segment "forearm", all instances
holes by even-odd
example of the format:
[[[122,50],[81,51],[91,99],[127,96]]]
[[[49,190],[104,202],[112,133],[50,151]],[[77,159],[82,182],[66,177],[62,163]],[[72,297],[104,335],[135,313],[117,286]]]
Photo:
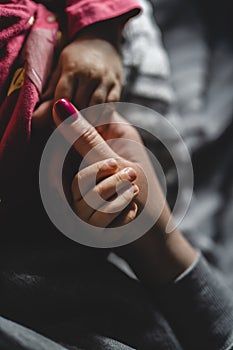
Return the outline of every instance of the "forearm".
[[[145,235],[138,240],[125,247],[120,247],[120,254],[125,257],[139,279],[151,290],[157,290],[158,287],[165,285],[170,282],[173,281],[190,266],[196,260],[197,253],[191,246],[178,230],[168,234],[161,232],[156,228],[151,230]]]
[[[224,282],[208,264],[205,260],[188,242],[178,230],[168,235],[160,232],[151,231],[137,241],[123,249],[127,249],[127,259],[137,276],[157,302],[185,348],[192,350],[197,349],[225,350],[230,349],[233,344],[233,294],[227,287]]]

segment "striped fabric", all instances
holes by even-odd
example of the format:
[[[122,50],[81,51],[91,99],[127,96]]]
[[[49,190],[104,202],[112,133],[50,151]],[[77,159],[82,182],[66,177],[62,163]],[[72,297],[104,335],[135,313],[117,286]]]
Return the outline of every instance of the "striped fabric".
[[[182,222],[181,227],[187,238],[201,250],[212,264],[224,271],[228,281],[233,287],[233,277],[230,273],[233,262],[233,238],[232,234],[233,220],[233,80],[233,54],[232,21],[233,11],[229,15],[230,2],[225,0],[220,4],[214,1],[210,2],[178,0],[140,0],[145,12],[136,19],[129,23],[125,30],[124,56],[125,68],[125,87],[123,97],[124,101],[137,103],[148,107],[161,113],[172,122],[182,136],[192,156],[195,179],[195,189],[189,213]],[[176,173],[173,166],[166,170],[168,186],[168,202],[173,205],[176,193]],[[165,168],[169,156],[165,151],[160,155],[161,149],[147,134],[142,133],[145,142],[159,159]],[[142,127],[155,128],[154,117],[153,113],[138,121]],[[131,122],[135,122],[135,115],[126,115]],[[171,139],[177,149],[177,156],[180,148],[176,141]],[[182,199],[185,201],[185,192]]]

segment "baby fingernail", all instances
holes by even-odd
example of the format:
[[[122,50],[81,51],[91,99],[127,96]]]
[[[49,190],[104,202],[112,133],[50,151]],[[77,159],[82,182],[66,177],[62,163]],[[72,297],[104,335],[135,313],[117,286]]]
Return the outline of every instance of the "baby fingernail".
[[[135,195],[139,193],[139,189],[137,185],[133,185],[129,190],[129,192]]]
[[[131,205],[131,210],[135,211],[137,214],[138,210],[138,207],[136,203],[134,202],[132,202]]]
[[[110,159],[106,161],[107,166],[111,168],[116,168],[117,167],[117,163],[115,159]]]
[[[71,102],[64,98],[60,99],[54,104],[54,109],[55,111],[62,121],[64,121],[70,117],[69,121],[72,123],[78,119],[78,115],[76,110],[72,104]]]
[[[124,168],[124,173],[126,173],[128,177],[132,180],[136,178],[136,174],[134,170],[131,168],[126,168],[125,170]]]

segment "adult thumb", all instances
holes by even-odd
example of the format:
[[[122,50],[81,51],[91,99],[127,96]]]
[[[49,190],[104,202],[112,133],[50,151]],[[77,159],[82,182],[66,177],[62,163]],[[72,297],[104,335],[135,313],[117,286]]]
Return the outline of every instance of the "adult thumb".
[[[71,143],[74,147],[77,152],[83,157],[88,164],[94,163],[98,161],[110,158],[120,158],[109,146],[106,142],[97,131],[77,110],[71,102],[64,98],[58,100],[53,107],[53,118],[56,126],[59,126],[61,132],[67,141]]]

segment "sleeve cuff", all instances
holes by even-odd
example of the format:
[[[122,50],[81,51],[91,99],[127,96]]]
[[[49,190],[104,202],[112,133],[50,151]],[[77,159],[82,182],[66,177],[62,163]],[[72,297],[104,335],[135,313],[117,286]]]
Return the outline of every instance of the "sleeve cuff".
[[[191,273],[195,268],[199,262],[201,257],[201,255],[199,251],[197,252],[197,256],[196,258],[190,267],[187,269],[175,279],[174,283],[177,283],[183,279]]]
[[[173,282],[159,291],[158,296],[161,307],[166,317],[174,329],[184,347],[193,350],[199,349],[224,350],[233,347],[233,295],[220,274],[212,268],[200,253],[197,259],[192,266],[181,275]]]
[[[107,1],[80,1],[70,5],[66,9],[68,21],[68,28],[69,38],[71,39],[82,29],[92,24],[102,21],[118,17],[122,15],[127,14],[129,19],[134,16],[138,14],[141,10],[141,8],[137,1],[133,0],[117,0],[113,1],[109,0]]]

